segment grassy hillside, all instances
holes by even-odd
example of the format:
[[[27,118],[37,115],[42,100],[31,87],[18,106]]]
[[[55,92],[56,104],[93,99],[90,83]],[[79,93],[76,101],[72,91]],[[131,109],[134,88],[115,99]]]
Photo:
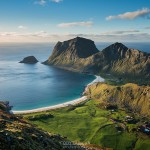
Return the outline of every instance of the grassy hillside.
[[[141,114],[139,115],[150,117],[150,87],[148,86],[139,86],[135,84],[130,83],[120,86],[114,86],[104,83],[97,83],[92,85],[87,88],[86,93],[87,94],[92,98],[96,99],[97,100],[104,105],[109,104],[109,103],[112,104],[116,105],[120,108],[123,108],[136,113]]]
[[[9,106],[7,106],[1,102],[0,103],[0,150],[72,150],[73,148],[76,149],[82,150],[86,149],[82,147],[67,140],[66,138],[62,137],[58,134],[52,134],[48,132],[42,130],[36,127],[30,123],[26,121],[20,117],[17,117],[9,112]]]
[[[135,124],[126,123],[125,119],[127,115],[132,115],[134,114],[129,114],[122,110],[118,110],[114,111],[101,108],[99,101],[95,100],[90,100],[85,103],[83,103],[77,106],[71,106],[55,110],[39,113],[24,115],[24,117],[32,123],[36,125],[46,131],[54,133],[58,133],[62,135],[75,142],[85,143],[88,144],[88,143],[97,145],[101,147],[105,147],[116,150],[130,150],[132,149],[137,150],[141,150],[142,147],[144,150],[148,150],[150,146],[150,141],[148,135],[141,132],[137,131],[137,128],[144,122],[140,121]],[[49,114],[53,115],[52,119],[49,117],[45,119],[44,115],[48,115]],[[138,120],[138,116],[136,119]]]

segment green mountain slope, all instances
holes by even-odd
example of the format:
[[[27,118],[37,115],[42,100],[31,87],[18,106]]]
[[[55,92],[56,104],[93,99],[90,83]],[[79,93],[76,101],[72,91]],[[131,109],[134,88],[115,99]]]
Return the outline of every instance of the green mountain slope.
[[[109,104],[116,105],[120,108],[123,108],[129,111],[137,113],[143,116],[150,117],[150,87],[148,86],[139,86],[135,84],[129,83],[122,86],[114,86],[103,83],[97,83],[90,85],[86,90],[85,94],[89,95],[91,98],[96,99],[105,105]]]
[[[68,150],[77,149],[82,150],[86,149],[78,145],[74,144],[66,139],[67,138],[61,137],[58,133],[57,135],[51,134],[48,132],[44,131],[40,129],[18,116],[18,117],[14,115],[9,112],[10,108],[7,102],[7,104],[3,103],[5,102],[0,102],[0,150]]]
[[[89,144],[89,146],[97,146],[96,150],[104,149],[105,150],[139,150],[143,149],[145,150],[149,150],[150,144],[150,139],[148,135],[138,130],[139,126],[144,125],[147,120],[145,119],[138,119],[139,117],[133,113],[128,113],[123,110],[118,109],[118,110],[113,111],[101,107],[102,105],[99,100],[92,99],[75,106],[70,106],[63,108],[48,111],[48,113],[52,113],[54,117],[45,119],[43,118],[39,119],[38,115],[44,115],[45,112],[29,114],[24,115],[24,117],[34,124],[46,131],[54,133],[58,133],[68,138],[69,140],[81,143]],[[126,122],[126,116],[132,116],[139,121],[136,123],[130,123]],[[33,117],[38,119],[32,120]]]

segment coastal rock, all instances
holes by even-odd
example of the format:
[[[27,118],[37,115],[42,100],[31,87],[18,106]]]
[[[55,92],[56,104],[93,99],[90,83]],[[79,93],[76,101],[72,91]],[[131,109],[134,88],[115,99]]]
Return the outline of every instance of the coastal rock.
[[[18,62],[21,63],[34,64],[38,62],[38,60],[33,56],[29,56],[27,57],[25,57],[22,61]]]
[[[149,78],[150,76],[150,54],[134,49],[129,48],[122,44],[117,42],[107,47],[101,51],[98,51],[93,41],[86,39],[78,37],[77,38],[62,42],[58,42],[55,47],[52,54],[47,61],[43,63],[47,65],[52,65],[66,69],[80,72],[93,73],[91,74],[107,73],[116,75],[120,76],[120,75],[124,76],[135,77],[141,77]]]

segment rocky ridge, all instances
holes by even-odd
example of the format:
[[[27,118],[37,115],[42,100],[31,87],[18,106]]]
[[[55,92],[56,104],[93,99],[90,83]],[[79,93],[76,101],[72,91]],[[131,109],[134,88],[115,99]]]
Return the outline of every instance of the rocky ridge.
[[[101,51],[98,51],[93,41],[86,39],[78,37],[76,38],[62,42],[58,42],[55,47],[51,56],[44,63],[44,64],[49,65],[53,65],[62,68],[70,70],[74,70],[80,72],[88,72],[94,74],[107,73],[111,73],[111,74],[128,76],[137,77],[141,77],[149,78],[150,76],[150,54],[134,49],[129,48],[122,44],[117,42],[107,47]]]

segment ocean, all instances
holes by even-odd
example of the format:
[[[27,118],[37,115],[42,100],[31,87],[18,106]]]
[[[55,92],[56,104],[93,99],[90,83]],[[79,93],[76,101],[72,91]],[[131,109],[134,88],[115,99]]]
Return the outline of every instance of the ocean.
[[[41,44],[34,43],[30,44],[10,43],[9,44],[1,43],[0,46],[0,100],[8,100],[13,107],[13,110],[27,110],[56,105],[76,99],[80,97],[86,85],[93,81],[95,78],[95,76],[78,73],[72,72],[41,64],[41,62],[45,61],[50,55],[52,51],[55,44],[45,43],[39,43]],[[143,51],[150,52],[150,43],[125,43],[128,47],[139,49]],[[39,63],[33,65],[25,64],[21,64],[17,62],[21,61],[24,57],[34,55],[39,61]],[[97,43],[97,47],[100,51],[111,43]]]

